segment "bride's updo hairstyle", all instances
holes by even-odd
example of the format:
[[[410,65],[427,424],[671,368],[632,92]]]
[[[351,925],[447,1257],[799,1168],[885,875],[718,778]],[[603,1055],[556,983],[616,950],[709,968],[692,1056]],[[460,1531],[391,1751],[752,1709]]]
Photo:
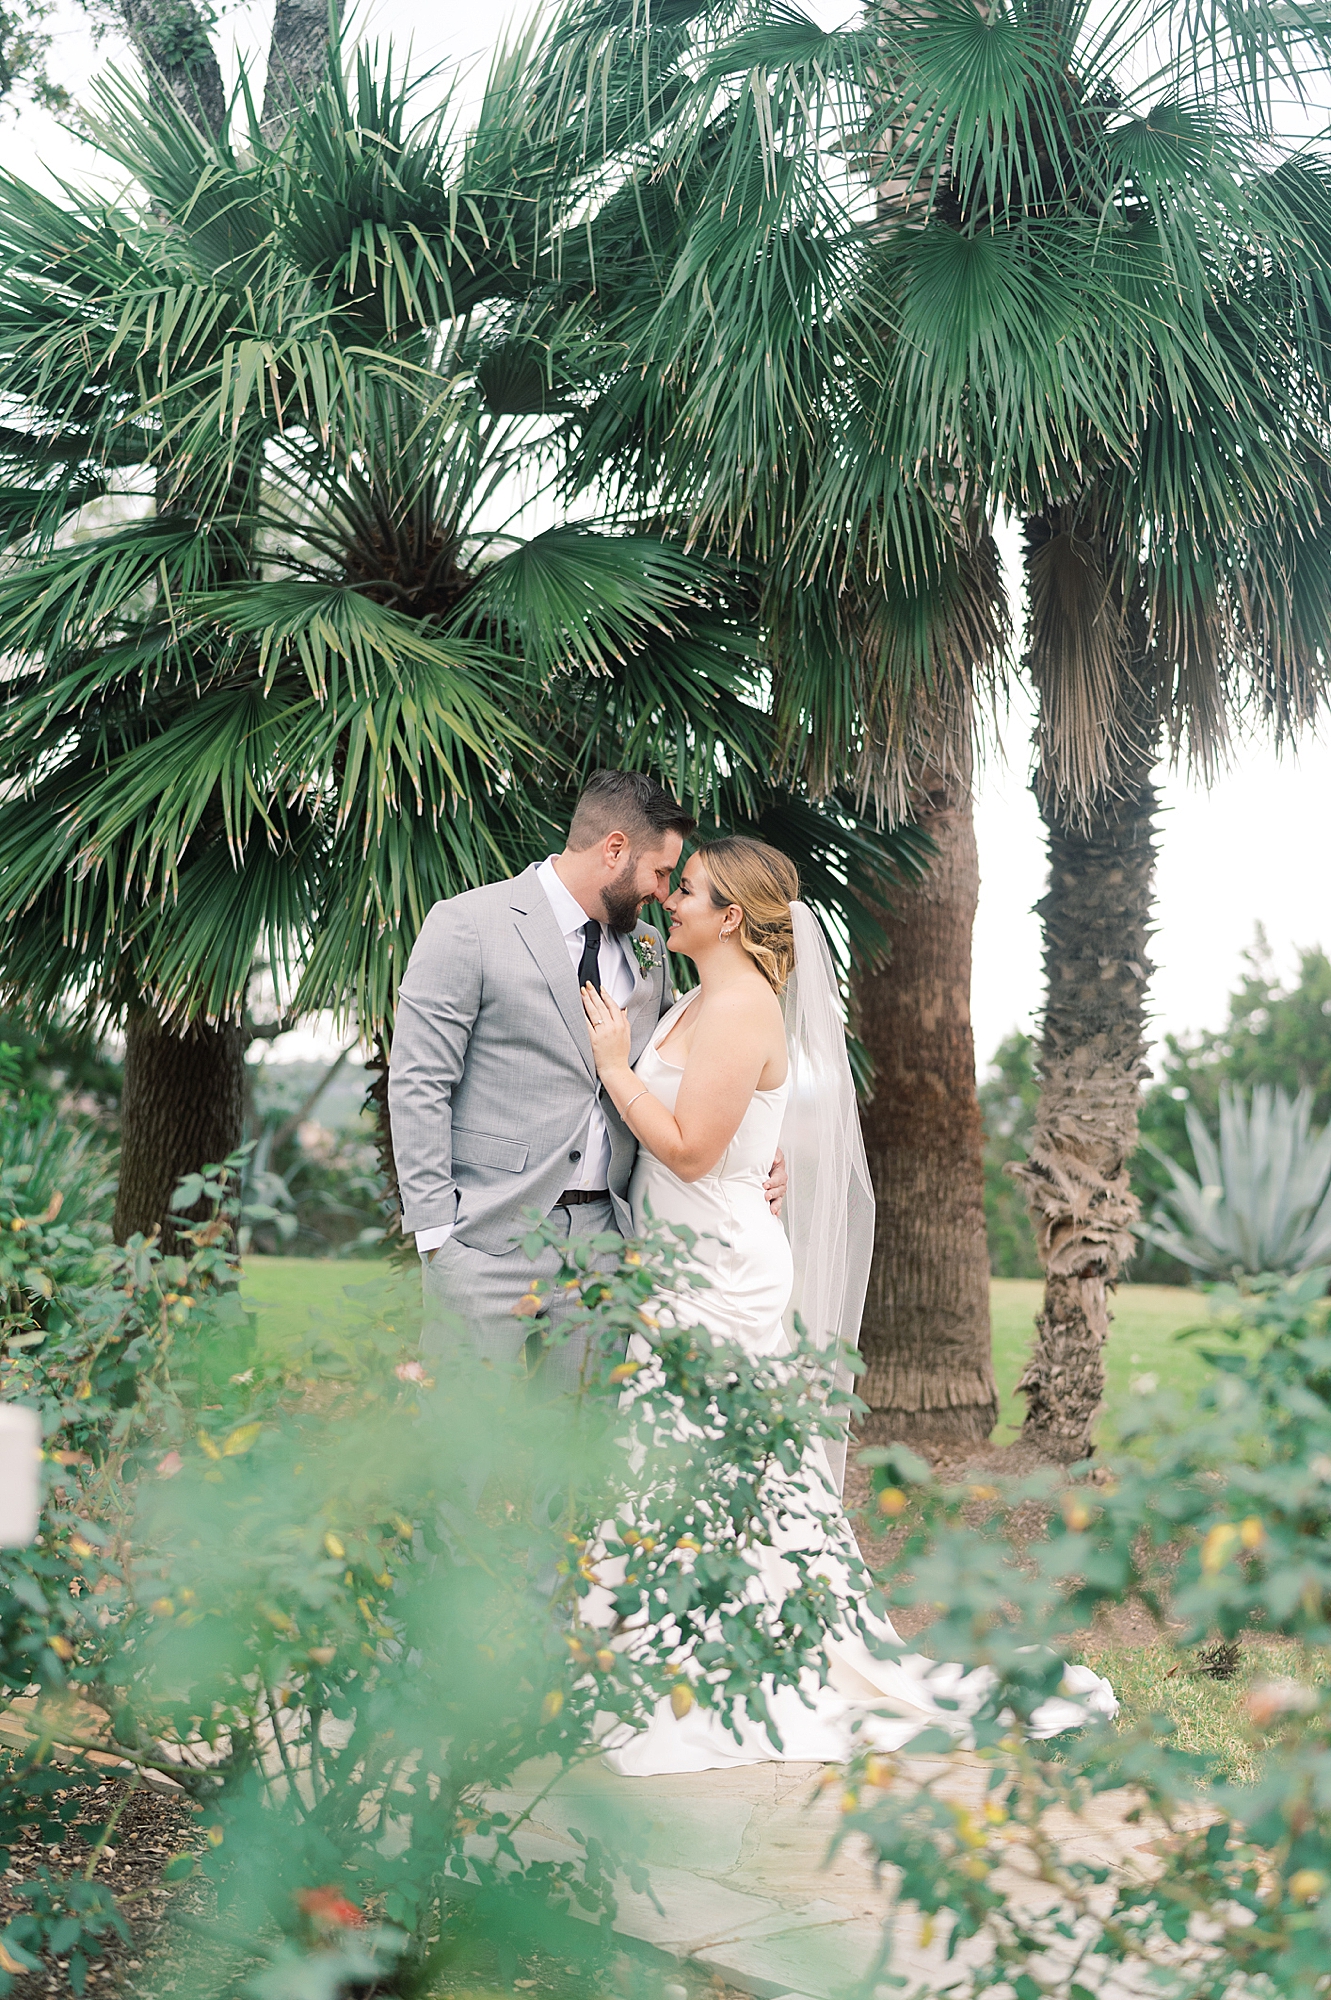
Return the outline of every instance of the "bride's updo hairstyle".
[[[798,869],[784,853],[760,841],[738,835],[697,847],[696,853],[708,873],[713,905],[719,912],[734,903],[743,911],[738,934],[739,942],[779,995],[783,990],[793,968],[795,950],[790,905],[799,895]]]

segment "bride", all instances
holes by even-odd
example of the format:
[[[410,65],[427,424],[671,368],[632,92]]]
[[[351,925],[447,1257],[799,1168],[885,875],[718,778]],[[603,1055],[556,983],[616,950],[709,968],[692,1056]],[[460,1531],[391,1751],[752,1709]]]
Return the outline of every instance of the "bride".
[[[717,1337],[737,1341],[755,1358],[788,1352],[795,1310],[816,1346],[833,1350],[857,1341],[872,1248],[873,1202],[830,953],[817,922],[799,898],[798,873],[789,858],[760,841],[735,836],[698,848],[667,904],[670,948],[692,959],[700,983],[666,1014],[635,1069],[630,1067],[628,1016],[602,989],[582,988],[601,1083],[640,1144],[630,1195],[635,1215],[696,1232],[695,1258],[709,1282],[692,1300],[697,1319]],[[817,1565],[849,1615],[825,1633],[826,1679],[806,1670],[799,1689],[765,1690],[779,1745],[758,1720],[737,1712],[738,1739],[713,1709],[696,1705],[681,1719],[662,1701],[646,1730],[608,1737],[607,1763],[627,1776],[692,1771],[776,1759],[837,1762],[851,1751],[853,1734],[893,1749],[933,1722],[957,1726],[986,1696],[989,1677],[914,1655],[879,1660],[860,1635],[865,1628],[883,1645],[900,1644],[892,1627],[864,1604],[865,1573],[839,1497],[846,1446],[813,1442],[802,1473],[816,1504],[787,1499],[756,1557],[756,1586],[779,1605],[792,1573],[781,1552],[819,1540]],[[1064,1686],[1080,1700],[1051,1700],[1031,1720],[1042,1736],[1117,1708],[1108,1685],[1084,1667],[1070,1667]],[[780,1144],[790,1175],[783,1223],[771,1214],[762,1184]]]

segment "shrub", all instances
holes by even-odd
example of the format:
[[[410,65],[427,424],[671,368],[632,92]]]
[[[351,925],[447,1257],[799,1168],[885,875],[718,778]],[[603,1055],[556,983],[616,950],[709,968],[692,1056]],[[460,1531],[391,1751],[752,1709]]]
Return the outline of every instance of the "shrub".
[[[38,1547],[8,1559],[9,1582],[28,1607],[5,1643],[9,1685],[40,1688],[31,1750],[13,1761],[0,1800],[13,1825],[58,1789],[49,1760],[112,1746],[130,1771],[170,1770],[197,1805],[204,1842],[174,1867],[217,1883],[219,1910],[197,1977],[222,1944],[267,1961],[254,1990],[274,2000],[307,1992],[311,1950],[327,1993],[391,1969],[399,1990],[425,1992],[446,1963],[464,1916],[505,1931],[548,1924],[575,1907],[607,1924],[617,1875],[634,1862],[588,1841],[575,1861],[524,1860],[504,1788],[529,1759],[553,1754],[561,1767],[591,1754],[607,1719],[643,1720],[661,1697],[760,1709],[763,1676],[787,1686],[818,1661],[828,1588],[803,1558],[780,1625],[741,1614],[717,1636],[716,1607],[743,1598],[746,1541],[773,1477],[796,1480],[808,1438],[840,1420],[806,1389],[801,1363],[756,1363],[693,1327],[683,1245],[661,1232],[632,1247],[615,1237],[563,1245],[559,1285],[588,1344],[580,1394],[551,1400],[529,1383],[471,1364],[464,1331],[441,1384],[386,1326],[369,1324],[326,1373],[267,1373],[249,1348],[227,1246],[233,1207],[221,1173],[182,1184],[177,1208],[210,1198],[215,1220],[190,1232],[191,1256],[162,1260],[151,1243],[100,1253],[75,1244],[45,1307],[61,1324],[19,1351],[8,1386],[44,1407],[53,1498]],[[17,1964],[61,1939],[88,1960],[117,1913],[54,1875],[27,1886],[30,1913],[2,1939]],[[624,1443],[630,1426],[652,1433],[647,1489]],[[617,1266],[597,1272],[593,1256],[619,1250]],[[631,1333],[645,1361],[624,1361]],[[528,1247],[556,1240],[538,1225]]]
[[[1197,1996],[1323,1994],[1331,1955],[1331,1689],[1313,1679],[1311,1652],[1331,1644],[1331,1332],[1323,1271],[1217,1293],[1218,1330],[1231,1344],[1212,1350],[1213,1379],[1191,1409],[1164,1397],[1137,1418],[1136,1454],[1096,1471],[980,1490],[996,1509],[977,1526],[974,1489],[940,1489],[907,1453],[869,1454],[879,1491],[909,1498],[910,1531],[882,1581],[890,1602],[946,1605],[928,1637],[930,1651],[993,1672],[993,1688],[975,1727],[975,1747],[990,1769],[981,1811],[947,1804],[935,1786],[901,1787],[893,1758],[861,1757],[853,1769],[843,1833],[862,1832],[880,1861],[901,1868],[901,1898],[947,1938],[949,1953],[968,1941],[968,1979],[977,1994],[1000,1986],[1024,2000],[1085,2000],[1130,1963],[1163,1990]],[[1058,1686],[1070,1636],[1134,1594],[1175,1627],[1180,1658],[1208,1636],[1231,1642],[1251,1626],[1290,1642],[1290,1678],[1254,1690],[1236,1726],[1249,1738],[1258,1773],[1253,1783],[1231,1783],[1217,1761],[1180,1751],[1167,1718],[1154,1714],[1129,1727],[1096,1724],[1050,1748],[1026,1741],[1018,1725]],[[1131,1787],[1134,1816],[1155,1824],[1154,1867],[1115,1874],[1066,1847],[1069,1821],[1106,1790]],[[1048,1897],[1012,1904],[995,1887],[996,1871],[1019,1850]],[[1048,1539],[1018,1546],[1009,1539],[1010,1507],[1035,1502],[1048,1509]],[[950,1747],[939,1731],[910,1745],[912,1754]]]

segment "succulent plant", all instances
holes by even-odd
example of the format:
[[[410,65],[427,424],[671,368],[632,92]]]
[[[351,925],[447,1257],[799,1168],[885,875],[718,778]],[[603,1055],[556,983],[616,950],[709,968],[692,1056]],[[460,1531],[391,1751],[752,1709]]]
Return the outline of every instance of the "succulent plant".
[[[1187,1127],[1199,1179],[1157,1148],[1149,1148],[1169,1171],[1174,1187],[1163,1195],[1151,1222],[1139,1225],[1139,1234],[1201,1274],[1218,1279],[1268,1272],[1290,1274],[1331,1262],[1331,1125],[1318,1131],[1311,1124],[1312,1091],[1305,1089],[1292,1100],[1282,1089],[1259,1085],[1250,1094],[1221,1088],[1218,1143],[1193,1107],[1187,1107]]]

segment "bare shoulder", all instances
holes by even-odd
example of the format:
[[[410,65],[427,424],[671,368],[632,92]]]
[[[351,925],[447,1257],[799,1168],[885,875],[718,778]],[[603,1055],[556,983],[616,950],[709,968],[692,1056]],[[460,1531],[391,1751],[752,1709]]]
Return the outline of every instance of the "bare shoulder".
[[[780,1037],[785,1031],[779,998],[763,978],[744,979],[709,997],[702,1024],[729,1036],[741,1031],[749,1035],[773,1033]]]

